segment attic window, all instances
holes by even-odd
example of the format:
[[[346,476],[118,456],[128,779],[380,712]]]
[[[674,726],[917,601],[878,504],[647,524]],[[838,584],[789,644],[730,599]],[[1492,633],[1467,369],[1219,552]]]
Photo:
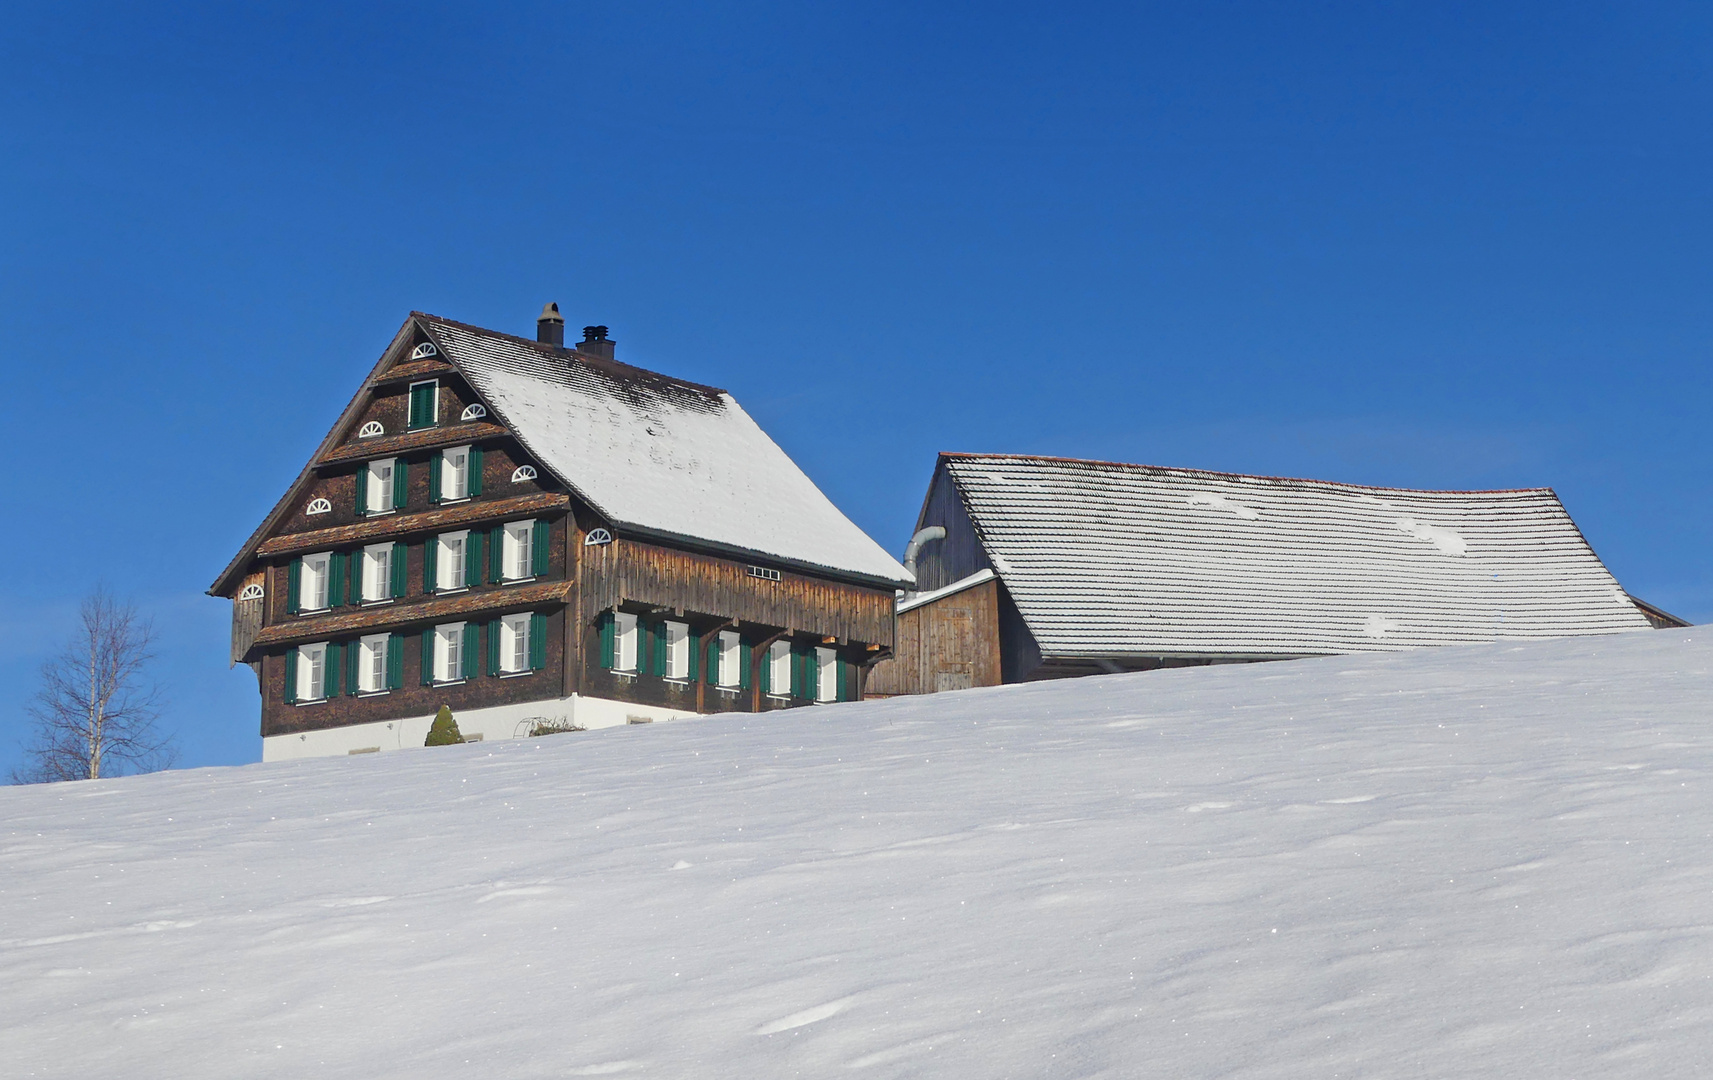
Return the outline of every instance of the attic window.
[[[245,601],[260,600],[264,598],[264,593],[263,586],[258,583],[252,583],[245,586],[241,591],[236,598],[239,601]]]
[[[488,414],[484,406],[478,403],[467,406],[463,411],[460,419],[465,422],[485,418]]]
[[[358,438],[369,438],[381,436],[385,434],[384,426],[378,421],[371,420],[363,425],[358,432]]]
[[[511,477],[511,483],[517,483],[537,479],[537,471],[533,466],[527,465],[523,465],[516,468]]]
[[[609,531],[603,528],[597,528],[592,530],[586,535],[585,546],[597,546],[609,544],[613,539]]]
[[[424,342],[415,347],[409,355],[409,360],[416,360],[428,358],[438,355],[438,351],[432,343]]]
[[[781,580],[781,574],[779,570],[751,565],[747,567],[747,572],[750,577],[776,582]]]
[[[316,515],[330,513],[332,509],[330,500],[324,497],[319,497],[312,500],[307,506],[305,511],[306,515]]]

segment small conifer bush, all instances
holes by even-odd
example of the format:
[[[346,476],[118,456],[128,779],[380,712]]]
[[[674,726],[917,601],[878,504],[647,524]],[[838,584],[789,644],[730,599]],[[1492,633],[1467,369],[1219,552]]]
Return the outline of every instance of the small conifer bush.
[[[461,744],[465,741],[448,706],[442,705],[435,716],[425,742],[424,746],[435,746]]]

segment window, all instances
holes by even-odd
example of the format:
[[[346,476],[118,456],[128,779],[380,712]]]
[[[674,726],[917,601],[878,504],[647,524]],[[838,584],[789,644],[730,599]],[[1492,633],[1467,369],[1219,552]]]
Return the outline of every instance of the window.
[[[361,599],[365,602],[376,602],[392,599],[392,589],[394,545],[388,543],[368,546],[362,550]]]
[[[521,465],[515,469],[511,476],[511,483],[519,483],[537,479],[537,471],[533,466],[527,465]]]
[[[438,380],[429,380],[410,384],[409,392],[408,428],[414,430],[434,426],[438,420]]]
[[[264,589],[261,583],[251,583],[244,586],[236,599],[241,602],[246,601],[258,601],[264,598]]]
[[[295,699],[298,703],[323,700],[327,695],[327,667],[328,646],[325,642],[297,647]]]
[[[740,634],[735,631],[722,631],[718,636],[718,686],[729,688],[739,687],[743,681],[743,648]]]
[[[439,498],[442,503],[470,498],[470,446],[445,449],[441,454]]]
[[[389,635],[383,634],[364,637],[360,639],[356,664],[356,678],[359,691],[363,693],[386,692],[389,688]]]
[[[329,499],[322,497],[318,497],[308,502],[305,513],[308,517],[332,512],[332,505]]]
[[[781,574],[779,570],[751,565],[747,567],[748,576],[776,582],[781,580]]]
[[[613,541],[610,532],[604,528],[595,528],[588,533],[584,542],[585,546],[600,546],[609,544]]]
[[[614,645],[613,656],[615,670],[633,672],[637,671],[638,655],[638,638],[637,615],[618,611],[613,618]]]
[[[500,671],[506,674],[519,673],[531,670],[530,659],[530,632],[531,615],[527,614],[508,616],[501,620]]]
[[[465,636],[471,631],[468,623],[457,623],[436,626],[433,631],[433,665],[434,681],[443,683],[460,681],[468,675],[464,670]]]
[[[791,669],[792,657],[791,643],[787,640],[775,641],[770,647],[766,662],[768,666],[768,691],[772,696],[789,697],[791,689],[792,675]]]
[[[424,342],[417,345],[408,356],[411,361],[429,358],[437,355],[437,350],[433,344]]]
[[[379,514],[392,512],[403,500],[395,497],[401,494],[397,489],[402,486],[395,474],[397,467],[397,459],[379,459],[366,464],[359,476],[359,509],[366,514]]]
[[[819,646],[815,651],[816,667],[816,682],[814,698],[817,702],[831,702],[838,700],[838,662],[836,650]]]
[[[484,406],[478,403],[474,403],[466,407],[463,411],[460,417],[461,421],[467,422],[485,418],[488,414]]]
[[[372,438],[381,436],[385,434],[384,426],[378,421],[371,420],[362,425],[358,433],[358,438]]]
[[[501,566],[504,580],[511,581],[522,580],[534,576],[533,542],[535,521],[509,522],[504,527]]]
[[[298,596],[298,607],[300,612],[315,612],[329,608],[329,576],[331,553],[320,553],[304,556],[301,561],[301,569]]]
[[[435,590],[442,592],[459,590],[466,587],[467,553],[470,533],[466,531],[439,534],[434,544],[436,551],[436,565],[433,585]]]
[[[661,673],[666,679],[689,679],[690,650],[689,629],[687,624],[681,622],[667,621],[664,625],[665,644],[664,649],[665,663]]]

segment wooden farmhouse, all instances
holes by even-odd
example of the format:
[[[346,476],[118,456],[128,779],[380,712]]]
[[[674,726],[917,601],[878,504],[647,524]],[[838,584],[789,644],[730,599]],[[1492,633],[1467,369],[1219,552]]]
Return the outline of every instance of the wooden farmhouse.
[[[863,697],[868,671],[893,648],[895,590],[911,583],[903,567],[843,515],[726,392],[618,363],[604,327],[587,327],[584,342],[567,349],[557,305],[547,306],[533,341],[412,312],[295,482],[209,590],[234,602],[232,658],[252,666],[260,680],[264,760],[421,746],[436,709],[449,705],[466,737],[501,739],[537,730],[650,722],[714,712],[767,710]]]
[[[909,694],[1105,672],[1406,649],[1425,646],[1612,633],[1686,623],[1628,596],[1592,550],[1551,489],[1466,492],[1405,490],[1057,458],[946,453],[939,457],[905,562],[919,584],[900,600],[895,657],[875,668],[870,694]]]

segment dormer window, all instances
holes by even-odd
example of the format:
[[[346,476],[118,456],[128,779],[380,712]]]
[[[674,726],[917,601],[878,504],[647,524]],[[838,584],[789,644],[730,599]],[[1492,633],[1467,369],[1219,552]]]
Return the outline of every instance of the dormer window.
[[[409,395],[408,428],[414,430],[431,427],[438,423],[438,380],[428,380],[410,384]]]

